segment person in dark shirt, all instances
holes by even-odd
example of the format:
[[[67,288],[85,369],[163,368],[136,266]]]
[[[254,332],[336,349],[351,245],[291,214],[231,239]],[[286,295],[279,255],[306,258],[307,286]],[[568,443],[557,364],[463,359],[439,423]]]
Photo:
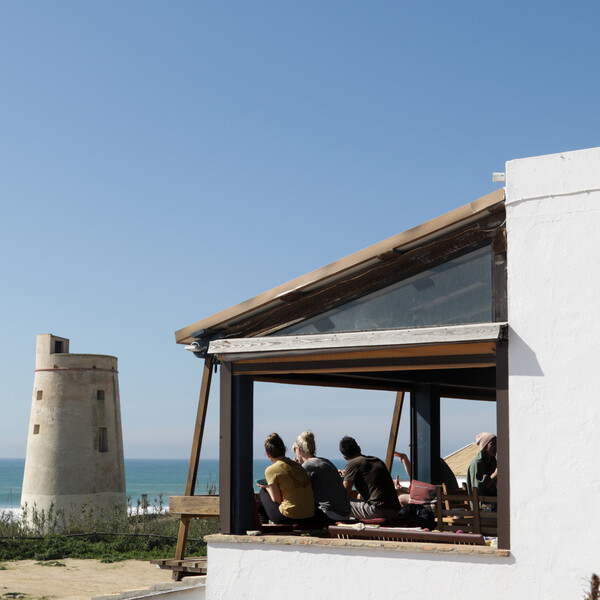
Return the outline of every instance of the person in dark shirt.
[[[383,518],[391,519],[397,518],[400,507],[393,480],[385,464],[377,457],[363,455],[360,447],[354,438],[346,436],[339,442],[339,448],[342,455],[347,462],[343,483],[350,498],[351,516],[358,519]],[[356,493],[352,490],[354,486]]]
[[[496,456],[497,454],[497,438],[494,433],[484,432],[477,435],[476,440],[477,445],[480,447],[480,451],[470,464],[468,468],[467,477],[467,487],[468,493],[472,493],[473,488],[477,488],[480,495],[497,496],[497,477],[498,473]]]

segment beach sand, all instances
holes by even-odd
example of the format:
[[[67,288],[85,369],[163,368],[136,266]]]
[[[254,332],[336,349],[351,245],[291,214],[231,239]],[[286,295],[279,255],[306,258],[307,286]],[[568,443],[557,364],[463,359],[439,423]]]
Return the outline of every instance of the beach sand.
[[[88,600],[93,597],[131,590],[146,588],[153,584],[171,582],[171,572],[160,569],[146,561],[131,560],[112,563],[102,563],[97,560],[63,559],[59,561],[49,561],[43,564],[33,560],[11,561],[0,563],[0,598],[20,598],[24,600]],[[62,563],[66,566],[48,566],[54,562]]]

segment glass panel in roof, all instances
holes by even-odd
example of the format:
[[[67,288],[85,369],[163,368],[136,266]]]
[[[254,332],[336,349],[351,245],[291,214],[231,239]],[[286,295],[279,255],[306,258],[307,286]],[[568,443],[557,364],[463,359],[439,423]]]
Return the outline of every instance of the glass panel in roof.
[[[492,321],[492,262],[490,245],[460,256],[397,282],[389,286],[278,331],[273,335],[297,335],[330,332],[346,332],[481,323]]]

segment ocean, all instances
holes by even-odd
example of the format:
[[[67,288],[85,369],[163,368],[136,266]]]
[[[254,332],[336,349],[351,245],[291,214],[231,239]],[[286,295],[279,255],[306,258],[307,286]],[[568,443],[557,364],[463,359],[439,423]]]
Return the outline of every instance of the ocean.
[[[135,508],[145,493],[151,505],[157,504],[161,496],[164,505],[168,505],[168,497],[172,495],[184,495],[189,460],[185,459],[125,459],[126,491],[131,505]],[[22,483],[25,459],[0,459],[0,510],[18,508],[20,504]],[[218,494],[219,465],[217,459],[200,459],[196,487],[196,495],[208,494],[210,490]],[[263,478],[265,469],[271,463],[266,459],[254,459],[253,481]],[[393,476],[399,473],[402,480],[406,478],[403,468],[395,460]],[[342,459],[333,461],[340,469],[346,465]]]

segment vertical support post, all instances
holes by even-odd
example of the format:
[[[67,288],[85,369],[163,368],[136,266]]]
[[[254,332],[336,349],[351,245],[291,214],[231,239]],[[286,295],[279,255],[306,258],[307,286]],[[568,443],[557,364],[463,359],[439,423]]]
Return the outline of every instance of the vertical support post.
[[[233,406],[232,465],[234,476],[232,480],[233,534],[244,534],[249,530],[254,529],[253,446],[253,380],[251,376],[234,376],[233,397]]]
[[[219,511],[220,533],[231,533],[232,510],[231,503],[231,489],[232,467],[231,463],[232,441],[232,397],[233,393],[232,388],[233,384],[232,367],[231,363],[222,361],[220,371],[220,409],[219,464],[219,492],[220,500]]]
[[[253,467],[253,380],[251,376],[233,376],[232,364],[228,363],[221,366],[220,488],[220,529],[222,533],[242,534],[253,527],[253,487],[252,483]]]
[[[203,374],[196,419],[189,465],[185,491],[186,496],[194,495],[197,476],[198,466],[202,443],[207,411],[210,388],[212,376],[212,357],[207,357],[204,363]],[[180,520],[175,557],[176,560],[182,560],[185,556],[190,520],[188,516],[182,516]],[[172,576],[176,581],[181,579],[181,572],[174,571]]]
[[[400,421],[402,412],[404,397],[405,392],[401,391],[402,392],[397,392],[394,410],[392,420],[386,456],[386,465],[390,474],[392,471],[393,461],[394,455],[393,455],[396,445]]]
[[[431,384],[416,384],[411,395],[411,478],[430,483],[439,483],[440,445],[440,402],[439,387]]]
[[[497,458],[498,476],[498,548],[510,549],[510,459],[509,436],[509,400],[508,377],[508,340],[498,340],[496,351],[496,410],[498,450]]]

